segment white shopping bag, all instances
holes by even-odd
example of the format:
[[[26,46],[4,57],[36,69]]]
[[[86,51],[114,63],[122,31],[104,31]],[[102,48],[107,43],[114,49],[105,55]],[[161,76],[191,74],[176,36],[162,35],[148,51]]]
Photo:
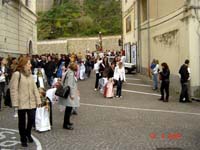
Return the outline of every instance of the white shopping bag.
[[[36,130],[40,132],[47,131],[51,129],[49,118],[49,114],[48,110],[44,107],[39,107],[41,108],[37,108],[36,111],[35,122]]]

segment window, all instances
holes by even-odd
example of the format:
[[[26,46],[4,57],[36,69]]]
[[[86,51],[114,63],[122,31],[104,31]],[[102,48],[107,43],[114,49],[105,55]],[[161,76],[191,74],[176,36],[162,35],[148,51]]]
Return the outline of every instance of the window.
[[[28,50],[29,54],[32,54],[33,52],[33,45],[31,40],[29,41]]]
[[[25,0],[25,4],[28,8],[29,4],[29,0]]]
[[[141,21],[143,22],[147,20],[147,0],[141,0]]]
[[[131,16],[129,15],[126,19],[126,32],[132,31],[131,30]]]

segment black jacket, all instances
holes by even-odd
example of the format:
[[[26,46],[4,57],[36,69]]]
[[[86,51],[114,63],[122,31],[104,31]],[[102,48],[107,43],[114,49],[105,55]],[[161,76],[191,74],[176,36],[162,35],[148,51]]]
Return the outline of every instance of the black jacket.
[[[170,72],[168,69],[163,69],[161,73],[160,71],[161,80],[165,82],[169,82]]]
[[[47,62],[44,69],[45,69],[45,73],[47,77],[49,77],[53,76],[53,74],[56,68],[56,64],[54,62],[50,61],[51,62]]]
[[[184,64],[183,64],[180,69],[179,72],[179,73],[181,76],[181,83],[183,83],[187,82],[189,77],[188,66],[187,66]]]

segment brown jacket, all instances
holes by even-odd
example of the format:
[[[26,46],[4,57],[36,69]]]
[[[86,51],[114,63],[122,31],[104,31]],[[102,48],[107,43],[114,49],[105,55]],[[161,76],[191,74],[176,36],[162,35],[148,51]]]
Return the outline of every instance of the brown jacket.
[[[12,106],[14,107],[18,107],[18,109],[31,109],[36,108],[36,105],[41,104],[41,101],[39,93],[35,83],[33,79],[32,75],[28,76],[28,77],[24,75],[21,72],[21,78],[19,72],[14,72],[11,79],[10,84],[10,93],[12,102]],[[20,81],[19,79],[20,77]]]

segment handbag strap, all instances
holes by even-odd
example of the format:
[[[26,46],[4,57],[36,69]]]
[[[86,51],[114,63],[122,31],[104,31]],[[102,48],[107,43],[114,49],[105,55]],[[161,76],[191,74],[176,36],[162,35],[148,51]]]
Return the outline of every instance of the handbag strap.
[[[63,83],[64,84],[67,77],[68,72],[67,70],[64,78]]]
[[[19,86],[21,78],[21,72],[19,72],[18,84],[18,88],[19,90]]]

